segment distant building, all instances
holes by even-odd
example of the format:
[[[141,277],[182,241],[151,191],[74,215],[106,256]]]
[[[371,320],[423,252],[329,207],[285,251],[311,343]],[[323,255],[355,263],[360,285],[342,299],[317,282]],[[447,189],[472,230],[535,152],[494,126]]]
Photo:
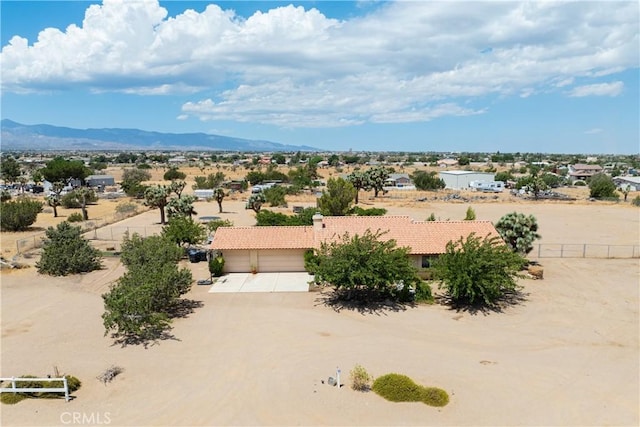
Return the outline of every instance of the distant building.
[[[495,181],[495,173],[490,173],[459,170],[453,170],[451,171],[443,171],[439,172],[439,178],[445,182],[445,188],[458,190],[465,189],[469,189],[471,182],[476,181],[492,182]]]
[[[574,181],[581,180],[585,180],[596,174],[603,172],[603,168],[599,165],[585,164],[575,164],[573,165],[569,165],[569,177]]]
[[[107,186],[115,186],[115,180],[113,176],[107,175],[90,175],[84,179],[87,186],[92,187],[99,187],[103,188]]]
[[[414,186],[408,174],[404,173],[391,173],[388,178],[385,182],[385,187],[394,187],[401,188],[409,186]]]
[[[628,185],[632,191],[640,191],[640,176],[618,176],[613,178],[613,181],[618,189],[624,190]]]
[[[437,161],[437,165],[440,167],[445,167],[443,168],[449,167],[458,166],[458,160],[449,158],[445,158],[447,159],[441,159]]]

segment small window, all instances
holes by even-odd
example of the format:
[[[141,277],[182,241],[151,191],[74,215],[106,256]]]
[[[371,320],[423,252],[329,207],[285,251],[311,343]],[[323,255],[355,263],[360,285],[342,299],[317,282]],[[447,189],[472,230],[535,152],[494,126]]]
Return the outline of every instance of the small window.
[[[430,268],[434,258],[433,256],[423,255],[421,259],[421,267],[424,268]]]

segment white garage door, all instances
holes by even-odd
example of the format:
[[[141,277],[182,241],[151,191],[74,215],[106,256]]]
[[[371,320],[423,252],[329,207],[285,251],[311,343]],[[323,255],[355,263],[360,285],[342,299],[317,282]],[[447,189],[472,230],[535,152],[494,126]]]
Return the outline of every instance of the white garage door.
[[[236,272],[250,272],[250,250],[227,250],[223,252],[223,257],[225,261],[224,271],[229,273]]]
[[[280,249],[278,250],[262,250],[258,252],[258,272],[301,272],[305,271],[304,264],[304,249]]]

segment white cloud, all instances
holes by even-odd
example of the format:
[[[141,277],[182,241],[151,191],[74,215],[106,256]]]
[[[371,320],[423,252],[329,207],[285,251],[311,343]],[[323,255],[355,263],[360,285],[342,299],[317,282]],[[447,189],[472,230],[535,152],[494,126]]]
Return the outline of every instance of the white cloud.
[[[485,111],[456,107],[488,95],[529,97],[539,93],[565,90],[577,80],[592,83],[563,92],[571,96],[604,95],[615,96],[624,88],[622,82],[600,83],[596,79],[638,67],[638,2],[465,2],[400,2],[384,4],[364,16],[342,21],[328,18],[315,9],[289,6],[256,13],[246,19],[212,4],[200,13],[190,10],[173,18],[155,1],[105,0],[102,5],[89,6],[81,27],[73,25],[64,30],[45,29],[33,44],[16,35],[1,52],[2,91],[25,92],[84,87],[95,92],[113,91],[160,96],[173,93],[192,94],[192,101],[184,103],[181,116],[193,115],[205,120],[232,120],[273,124],[284,127],[319,127],[356,125],[369,121],[405,122],[430,120],[439,116],[476,114]]]
[[[599,128],[594,128],[587,130],[583,133],[589,135],[594,134],[598,134],[603,132],[603,129]]]
[[[604,83],[578,86],[574,88],[570,91],[569,96],[574,97],[599,96],[616,96],[622,93],[624,86],[623,82],[619,81],[609,83]]]

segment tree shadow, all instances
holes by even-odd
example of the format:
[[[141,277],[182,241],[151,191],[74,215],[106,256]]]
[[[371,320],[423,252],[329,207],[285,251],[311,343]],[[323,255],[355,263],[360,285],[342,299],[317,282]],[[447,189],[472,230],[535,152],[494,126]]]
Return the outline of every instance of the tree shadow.
[[[170,318],[186,318],[195,311],[195,309],[203,307],[203,302],[199,300],[181,299],[174,303],[168,312]]]
[[[142,336],[132,334],[120,335],[115,333],[110,336],[114,339],[114,345],[119,345],[124,348],[131,345],[140,346],[146,349],[153,346],[157,345],[162,341],[172,340],[173,341],[182,341],[171,332],[172,328],[170,324],[166,324],[164,327],[147,333]],[[187,299],[180,299],[173,304],[167,312],[170,319],[179,318],[185,318],[194,312],[196,308],[200,308],[204,306],[203,301]]]
[[[143,336],[143,337],[132,335],[121,336],[114,334],[111,336],[114,340],[113,345],[118,345],[122,348],[129,346],[141,346],[146,349],[157,345],[162,341],[170,340],[175,341],[182,341],[170,332],[170,326],[165,329],[154,333],[153,336]]]
[[[349,292],[325,289],[320,291],[319,295],[315,299],[315,305],[323,305],[332,308],[335,312],[339,313],[343,310],[354,311],[364,315],[386,315],[387,312],[397,312],[404,311],[417,305],[412,302],[402,302],[395,300],[390,296],[376,291],[362,290],[349,293]]]
[[[523,304],[527,301],[530,294],[519,290],[515,290],[511,291],[507,291],[493,304],[487,304],[483,302],[477,302],[473,304],[462,302],[454,301],[452,297],[448,294],[434,296],[435,302],[441,305],[449,306],[449,310],[459,312],[457,313],[464,312],[473,315],[481,314],[486,316],[495,313],[504,313],[509,308],[513,306]]]

